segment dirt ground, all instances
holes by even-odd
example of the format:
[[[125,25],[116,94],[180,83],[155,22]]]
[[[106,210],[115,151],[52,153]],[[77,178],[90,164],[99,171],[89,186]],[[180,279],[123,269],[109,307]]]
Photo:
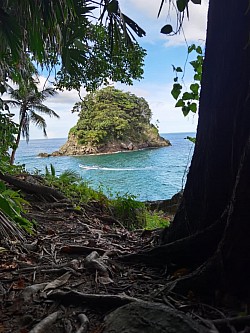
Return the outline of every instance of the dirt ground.
[[[87,205],[80,210],[76,210],[70,202],[61,200],[52,203],[39,199],[35,195],[30,195],[26,198],[32,203],[27,212],[27,217],[36,221],[36,233],[32,236],[26,236],[26,242],[1,240],[2,249],[0,253],[0,333],[51,332],[55,333],[64,332],[68,333],[75,332],[101,333],[103,329],[103,321],[105,316],[113,310],[122,305],[130,302],[132,298],[161,303],[182,311],[200,322],[209,317],[210,323],[225,319],[224,309],[217,309],[202,303],[190,293],[186,298],[172,293],[166,289],[166,283],[188,273],[188,269],[184,268],[168,276],[167,267],[151,267],[136,263],[128,264],[120,261],[119,257],[144,249],[150,249],[158,243],[159,230],[147,231],[141,230],[129,231],[116,224],[112,218],[104,214],[98,203]],[[222,332],[233,332],[231,324],[226,322],[226,326],[230,330],[218,330]],[[234,317],[237,313],[227,312],[227,316]],[[241,332],[248,332],[245,325]]]

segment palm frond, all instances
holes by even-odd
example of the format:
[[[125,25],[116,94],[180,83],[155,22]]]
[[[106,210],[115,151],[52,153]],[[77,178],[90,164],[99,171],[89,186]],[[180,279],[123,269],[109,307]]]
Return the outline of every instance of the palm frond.
[[[12,100],[7,100],[3,99],[2,101],[6,104],[12,107],[20,107],[21,106],[21,102],[20,101]]]
[[[45,105],[43,104],[33,104],[29,109],[34,111],[35,112],[39,112],[48,116],[53,117],[60,118],[60,117],[56,112]]]
[[[47,126],[45,119],[41,116],[39,115],[35,112],[31,110],[30,110],[29,114],[30,120],[34,125],[43,130],[44,136],[47,136],[46,128]]]
[[[47,88],[41,91],[41,92],[43,99],[43,100],[49,97],[55,96],[57,93],[58,95],[58,93],[55,88]]]

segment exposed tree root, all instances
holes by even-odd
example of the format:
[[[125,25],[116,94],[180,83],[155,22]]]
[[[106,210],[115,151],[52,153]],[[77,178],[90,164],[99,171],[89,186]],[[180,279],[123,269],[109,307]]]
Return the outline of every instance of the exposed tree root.
[[[225,225],[224,220],[218,220],[218,221],[203,231],[185,238],[178,240],[168,244],[159,246],[147,251],[140,251],[137,253],[123,256],[118,259],[126,262],[141,262],[146,263],[150,265],[165,265],[171,263],[182,267],[187,265],[196,266],[200,265],[210,257],[215,252],[222,235]]]
[[[0,179],[1,179],[18,188],[28,193],[31,193],[39,195],[50,201],[66,200],[66,197],[61,193],[53,188],[43,185],[40,184],[27,181],[23,181],[13,176],[7,175],[0,172]]]
[[[133,302],[140,301],[139,299],[131,297],[118,295],[86,294],[74,291],[64,292],[59,290],[52,293],[47,296],[48,298],[53,300],[60,301],[64,304],[75,304],[73,305],[82,304],[88,304],[88,306],[109,309],[113,309],[124,305]]]
[[[190,293],[194,296],[214,298],[215,294],[215,291],[222,287],[222,280],[223,282],[221,267],[217,256],[215,255],[189,274],[181,277],[177,279],[166,284],[163,293],[168,294],[170,291],[175,293],[184,295],[188,296]]]
[[[85,314],[79,314],[78,317],[81,323],[80,327],[79,328],[76,333],[86,333],[88,329],[89,325],[89,320]]]
[[[60,311],[56,311],[45,318],[39,323],[31,330],[30,329],[30,333],[42,333],[47,331],[51,326],[58,318],[61,312]]]
[[[219,329],[220,329],[220,332],[228,327],[228,325],[233,325],[237,330],[242,329],[247,326],[250,326],[250,316],[248,315],[249,316],[237,317],[227,318],[221,319],[217,319],[212,321],[215,326]]]

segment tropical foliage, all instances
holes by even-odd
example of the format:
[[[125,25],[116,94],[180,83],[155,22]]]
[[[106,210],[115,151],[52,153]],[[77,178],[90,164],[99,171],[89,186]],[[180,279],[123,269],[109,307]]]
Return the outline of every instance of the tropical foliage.
[[[196,52],[196,59],[195,59],[189,63],[191,65],[194,72],[194,77],[193,75],[194,82],[190,83],[189,90],[182,93],[183,85],[179,82],[180,80],[178,74],[186,72],[184,68],[178,67],[173,66],[173,68],[175,75],[173,87],[171,93],[173,97],[177,100],[175,107],[180,107],[182,110],[184,116],[187,116],[191,112],[196,113],[198,108],[198,102],[200,97],[200,93],[202,73],[202,69],[204,57],[202,47],[198,45],[193,44],[188,47],[188,55],[193,52]]]
[[[94,89],[108,78],[128,83],[133,79],[141,78],[143,58],[145,54],[144,50],[132,39],[127,27],[131,28],[140,37],[146,33],[134,22],[121,12],[117,1],[111,0],[102,0],[98,2],[91,0],[84,1],[70,0],[50,1],[30,0],[21,1],[11,0],[2,0],[0,7],[0,35],[1,39],[0,54],[0,75],[1,89],[4,90],[4,83],[8,77],[18,83],[29,71],[29,57],[42,67],[49,71],[54,70],[57,83],[60,87],[79,88],[83,85],[90,89]],[[94,9],[100,9],[100,17],[94,17],[98,11]]]
[[[12,190],[6,187],[6,186],[1,180],[0,183],[0,210],[4,212],[8,219],[13,221],[30,233],[32,232],[33,224],[35,222],[32,222],[23,217],[23,216],[20,214],[25,212],[24,205],[28,206],[28,202],[22,198],[21,194],[17,191]]]
[[[29,127],[31,122],[43,130],[44,135],[47,136],[46,129],[47,125],[45,119],[37,113],[41,113],[51,117],[55,117],[59,118],[58,114],[54,111],[42,103],[45,99],[56,94],[55,89],[51,88],[47,88],[39,92],[37,88],[34,84],[27,84],[25,85],[20,85],[18,89],[15,89],[9,86],[7,91],[12,99],[8,100],[2,100],[7,107],[11,106],[15,107],[19,107],[19,122],[15,144],[12,150],[10,162],[13,164],[16,150],[18,147],[20,141],[21,135],[25,138],[28,143],[29,139]]]
[[[134,138],[136,141],[143,137],[147,131],[157,132],[157,130],[150,122],[152,114],[148,104],[144,98],[135,95],[128,92],[123,92],[112,87],[108,87],[101,90],[88,94],[83,101],[76,104],[73,109],[73,112],[79,112],[79,119],[76,126],[70,130],[70,134],[74,134],[77,138],[80,144],[88,144],[95,145],[112,141],[113,140],[125,140],[128,138]]]

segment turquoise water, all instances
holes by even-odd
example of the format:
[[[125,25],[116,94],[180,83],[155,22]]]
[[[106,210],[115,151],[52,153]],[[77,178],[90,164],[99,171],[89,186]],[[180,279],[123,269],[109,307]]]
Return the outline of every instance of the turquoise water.
[[[97,189],[102,184],[105,193],[109,193],[109,191],[114,194],[118,192],[121,194],[129,193],[137,196],[138,200],[159,200],[169,198],[184,187],[186,173],[191,159],[193,148],[193,144],[189,141],[184,139],[187,135],[194,136],[194,133],[176,133],[172,134],[160,134],[171,141],[172,146],[155,149],[148,149],[132,152],[124,152],[112,154],[89,156],[68,156],[58,157],[38,158],[37,155],[42,152],[50,153],[60,148],[66,141],[66,139],[51,139],[31,140],[27,145],[25,141],[22,141],[16,155],[15,163],[25,164],[27,171],[33,171],[38,170],[43,174],[46,166],[48,166],[52,163],[58,175],[66,169],[71,169],[77,171],[85,180],[89,181],[92,187]]]

